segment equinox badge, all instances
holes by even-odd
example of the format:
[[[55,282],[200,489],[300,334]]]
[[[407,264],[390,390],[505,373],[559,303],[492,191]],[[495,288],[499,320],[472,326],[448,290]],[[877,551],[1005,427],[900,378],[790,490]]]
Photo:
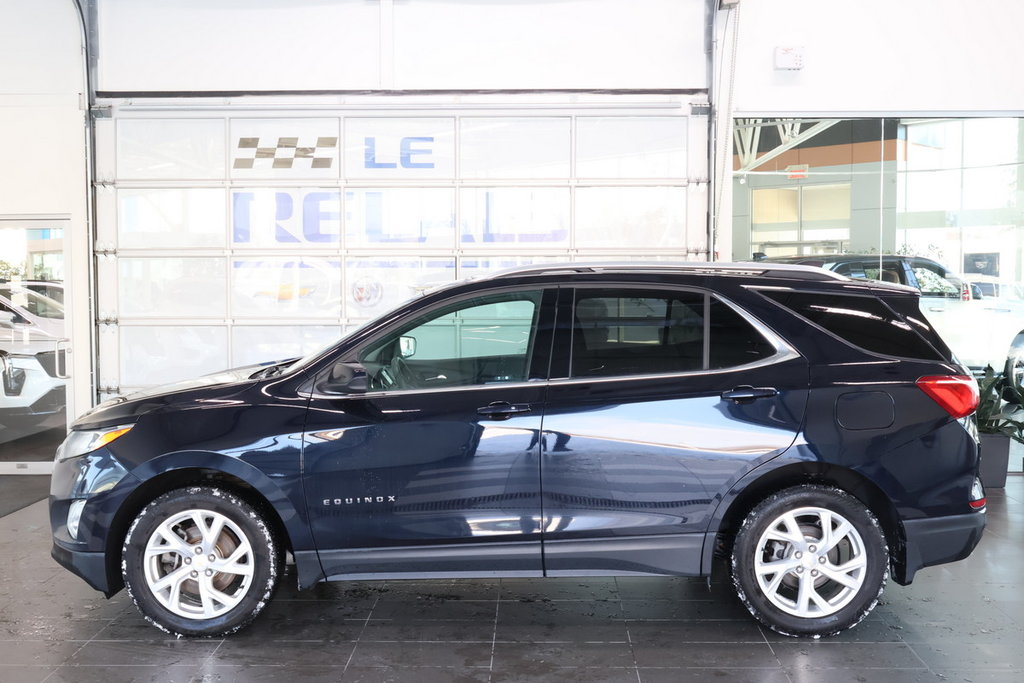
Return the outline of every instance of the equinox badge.
[[[396,498],[392,495],[386,496],[372,496],[343,498],[323,499],[323,506],[357,505],[362,504],[385,503],[396,503]]]

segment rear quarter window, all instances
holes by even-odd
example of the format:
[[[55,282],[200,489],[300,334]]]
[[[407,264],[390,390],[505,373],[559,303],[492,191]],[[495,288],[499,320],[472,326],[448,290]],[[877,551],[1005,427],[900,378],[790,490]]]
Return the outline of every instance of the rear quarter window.
[[[891,356],[940,361],[946,360],[935,348],[924,339],[904,317],[898,314],[876,297],[805,292],[762,292],[763,295],[852,345],[871,352]]]

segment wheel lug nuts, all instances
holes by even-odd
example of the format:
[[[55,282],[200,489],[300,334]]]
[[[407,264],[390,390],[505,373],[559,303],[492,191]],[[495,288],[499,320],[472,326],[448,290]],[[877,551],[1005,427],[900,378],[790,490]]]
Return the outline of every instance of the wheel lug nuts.
[[[798,574],[803,573],[804,570],[803,567],[798,567],[797,566],[796,571]]]
[[[198,576],[198,572],[194,570],[190,572],[190,576],[193,578],[199,577]]]
[[[818,570],[812,570],[811,572],[811,576],[813,577],[817,577],[819,573]]]
[[[212,576],[214,572],[210,569],[207,569],[205,573],[208,577]]]
[[[187,566],[188,565],[192,563],[192,559],[190,557],[186,557],[185,559],[184,557],[184,562]]]
[[[824,555],[819,557],[819,563],[823,564],[826,562],[826,558]]]
[[[812,545],[807,549],[812,553],[816,551],[816,547],[813,545]]]
[[[214,554],[210,554],[208,558],[210,562],[212,562],[216,561],[216,555]]]
[[[802,552],[798,551],[794,555],[796,559],[801,559],[803,554]]]
[[[194,550],[195,554],[199,555],[203,553],[203,552],[202,548],[197,546]]]

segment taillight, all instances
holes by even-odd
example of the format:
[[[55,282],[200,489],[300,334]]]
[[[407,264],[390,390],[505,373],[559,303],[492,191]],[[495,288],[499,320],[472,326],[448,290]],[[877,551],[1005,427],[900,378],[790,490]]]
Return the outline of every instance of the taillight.
[[[980,510],[985,508],[987,503],[982,483],[979,478],[975,478],[971,493],[971,498],[969,501],[969,506],[975,510]]]
[[[954,418],[958,419],[969,415],[974,412],[979,403],[979,392],[977,382],[971,377],[960,375],[943,375],[941,376],[925,376],[917,380],[916,384]]]

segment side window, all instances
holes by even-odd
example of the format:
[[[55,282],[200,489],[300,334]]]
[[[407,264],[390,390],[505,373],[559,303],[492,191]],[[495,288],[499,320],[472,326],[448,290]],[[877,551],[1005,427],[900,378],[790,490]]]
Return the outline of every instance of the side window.
[[[850,344],[865,350],[886,355],[931,360],[944,360],[936,350],[903,319],[876,297],[795,292],[761,292],[777,302]]]
[[[912,268],[918,282],[918,286],[922,293],[922,296],[931,297],[959,298],[961,293],[961,286],[960,281],[954,278],[949,278],[946,274],[927,264],[914,263]]]
[[[595,290],[579,289],[576,295],[572,341],[571,377],[596,377],[675,373],[723,368],[746,364],[775,354],[775,349],[745,319],[721,301],[698,292],[652,292],[637,290]]]
[[[530,291],[485,296],[462,302],[427,314],[370,345],[360,355],[359,361],[367,370],[370,389],[389,390],[450,387],[524,381],[528,378],[529,364],[540,308],[542,291]]]
[[[733,309],[716,298],[712,298],[709,307],[710,337],[708,369],[719,369],[742,365],[763,359],[775,354],[775,349],[752,325]]]
[[[901,263],[884,263],[880,268],[877,260],[870,264],[864,264],[862,269],[863,275],[866,279],[899,284],[906,284],[906,278]]]

